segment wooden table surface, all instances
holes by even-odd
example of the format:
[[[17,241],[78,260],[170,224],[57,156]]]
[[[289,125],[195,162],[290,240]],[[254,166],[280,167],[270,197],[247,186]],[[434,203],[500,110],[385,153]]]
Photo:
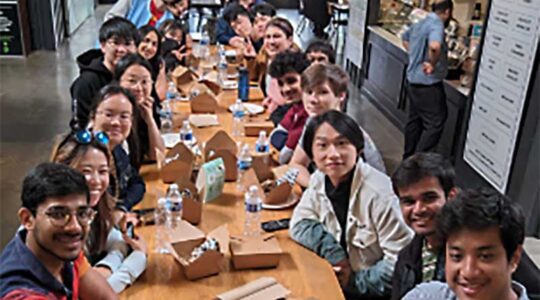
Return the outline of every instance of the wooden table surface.
[[[214,299],[216,295],[237,287],[264,276],[271,276],[292,292],[288,299],[344,299],[338,282],[329,263],[312,252],[297,244],[289,238],[288,231],[279,231],[276,235],[283,251],[278,268],[273,269],[245,270],[238,271],[233,268],[230,261],[230,252],[226,256],[224,269],[220,274],[194,281],[187,280],[182,272],[180,265],[172,256],[154,253],[155,226],[136,227],[136,233],[144,237],[148,245],[148,265],[146,270],[133,285],[120,294],[121,299]],[[244,216],[243,197],[236,190],[236,183],[230,182],[225,184],[224,193],[214,201],[204,204],[201,223],[197,227],[206,233],[223,224],[228,224],[230,235],[241,235],[243,228]],[[194,128],[194,134],[199,142],[203,142],[210,138],[217,130],[223,129],[230,132],[232,117],[226,108],[233,103],[236,97],[236,91],[224,91],[218,97],[219,108],[217,114],[221,125],[202,129]],[[164,195],[166,186],[159,178],[157,167],[153,164],[143,166],[140,171],[146,182],[147,192],[144,199],[136,208],[148,208],[156,206],[157,198]],[[284,210],[263,210],[262,221],[272,220],[291,217],[292,208]],[[189,103],[178,102],[174,106],[175,112],[187,115],[189,111]],[[252,89],[252,95],[262,96],[260,89]],[[256,138],[244,138],[243,142],[254,143]],[[266,114],[253,118],[262,121]]]

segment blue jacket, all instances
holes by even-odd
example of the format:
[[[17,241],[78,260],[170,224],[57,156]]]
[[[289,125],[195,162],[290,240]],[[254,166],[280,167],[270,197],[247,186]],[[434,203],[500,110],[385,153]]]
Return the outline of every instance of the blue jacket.
[[[0,256],[0,299],[18,299],[30,296],[46,296],[52,299],[78,299],[78,265],[82,255],[74,262],[66,262],[64,268],[62,276],[65,282],[72,282],[67,286],[58,281],[45,267],[41,262],[30,250],[25,243],[27,230],[19,230],[5,248]]]

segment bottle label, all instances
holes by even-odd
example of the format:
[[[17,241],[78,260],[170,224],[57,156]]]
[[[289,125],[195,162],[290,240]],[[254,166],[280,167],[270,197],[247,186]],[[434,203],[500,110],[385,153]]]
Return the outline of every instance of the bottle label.
[[[182,211],[182,202],[178,201],[179,202],[174,202],[170,201],[169,208],[170,211],[173,212],[177,212]]]
[[[174,99],[176,98],[176,94],[174,92],[168,91],[166,94],[166,98],[169,99]]]
[[[186,132],[188,133],[180,133],[180,139],[183,141],[192,141],[193,137],[193,134],[190,132]]]
[[[262,207],[260,203],[249,203],[245,202],[245,211],[248,212],[253,213],[261,211]]]
[[[269,145],[267,144],[258,144],[257,142],[256,147],[256,152],[262,153],[266,153],[269,152]]]
[[[243,109],[239,110],[235,110],[233,113],[233,117],[236,118],[240,118],[244,117],[245,113]]]
[[[237,165],[238,169],[241,170],[246,170],[250,168],[251,166],[251,162],[246,160],[238,160]]]

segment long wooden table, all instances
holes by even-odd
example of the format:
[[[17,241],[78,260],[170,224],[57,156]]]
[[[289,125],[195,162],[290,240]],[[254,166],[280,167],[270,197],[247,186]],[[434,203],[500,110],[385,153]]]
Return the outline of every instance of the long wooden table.
[[[136,228],[136,233],[144,237],[148,244],[148,265],[146,270],[137,281],[119,296],[123,299],[214,299],[216,295],[237,287],[264,276],[271,276],[291,291],[290,299],[344,299],[338,282],[329,263],[312,252],[299,245],[289,238],[288,231],[276,232],[283,253],[278,267],[273,269],[249,270],[236,271],[230,264],[230,254],[227,254],[224,270],[218,275],[193,281],[186,280],[179,263],[170,255],[153,253],[155,242],[155,226],[145,226]],[[202,222],[197,226],[206,233],[223,224],[227,224],[231,235],[240,235],[243,229],[244,215],[243,197],[236,190],[236,183],[225,183],[224,192],[218,199],[203,206]],[[199,143],[207,140],[217,131],[221,129],[231,132],[232,116],[226,109],[236,100],[236,91],[224,91],[218,97],[219,107],[217,113],[221,125],[202,129],[194,127],[194,133]],[[155,164],[142,166],[141,172],[146,181],[147,191],[144,199],[136,208],[148,208],[156,206],[157,198],[165,193],[166,185],[159,178],[159,173]],[[275,211],[265,210],[262,213],[262,221],[272,220],[291,217],[292,209]],[[173,110],[181,114],[189,115],[189,103],[175,103]],[[257,138],[243,137],[241,142],[254,143]],[[259,88],[250,90],[253,96],[262,95]],[[264,119],[265,115],[253,118],[259,120]]]

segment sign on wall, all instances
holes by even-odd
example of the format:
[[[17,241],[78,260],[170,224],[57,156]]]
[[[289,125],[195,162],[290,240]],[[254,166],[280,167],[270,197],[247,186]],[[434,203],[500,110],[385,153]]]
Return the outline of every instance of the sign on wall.
[[[478,173],[503,194],[506,192],[522,116],[538,45],[540,34],[540,0],[493,0],[487,24],[485,37],[473,99],[473,104],[465,143],[464,160]]]
[[[0,1],[0,56],[22,56],[24,53],[23,40],[21,28],[19,20],[17,1]]]
[[[363,52],[363,48],[365,33],[365,27],[367,18],[368,0],[350,0],[349,3],[350,13],[348,22],[347,35],[345,47],[345,57],[359,68],[362,66]]]

